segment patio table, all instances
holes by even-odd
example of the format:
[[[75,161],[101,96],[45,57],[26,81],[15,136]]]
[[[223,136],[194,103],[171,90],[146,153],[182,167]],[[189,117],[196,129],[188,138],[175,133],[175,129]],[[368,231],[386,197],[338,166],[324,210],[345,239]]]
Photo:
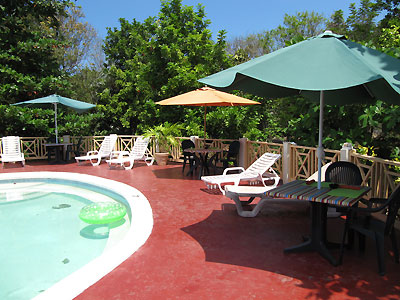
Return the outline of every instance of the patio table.
[[[51,153],[53,149],[55,154],[55,159],[54,163],[60,163],[65,162],[64,159],[64,150],[68,145],[72,145],[72,143],[48,143],[43,146],[45,146],[48,153],[48,159],[49,163],[51,159]]]
[[[200,169],[199,175],[198,178],[200,179],[205,173],[209,174],[210,172],[208,166],[212,158],[213,158],[219,153],[223,152],[223,150],[222,149],[202,148],[187,148],[189,149],[185,149],[185,152],[193,153],[199,155]],[[197,166],[193,165],[192,164],[191,168],[187,174],[188,175],[192,174]],[[210,157],[209,158],[209,154],[214,154]]]
[[[338,266],[338,261],[333,258],[326,245],[325,230],[324,225],[326,221],[326,210],[328,204],[343,207],[350,207],[356,204],[364,195],[370,191],[370,188],[365,186],[343,186],[339,185],[339,188],[331,188],[327,182],[322,183],[321,189],[317,189],[317,183],[308,184],[302,180],[296,180],[291,182],[270,190],[266,192],[264,198],[274,197],[275,198],[286,198],[310,201],[311,205],[311,233],[308,240],[298,245],[284,249],[284,253],[313,251],[317,252],[326,259],[334,266]]]

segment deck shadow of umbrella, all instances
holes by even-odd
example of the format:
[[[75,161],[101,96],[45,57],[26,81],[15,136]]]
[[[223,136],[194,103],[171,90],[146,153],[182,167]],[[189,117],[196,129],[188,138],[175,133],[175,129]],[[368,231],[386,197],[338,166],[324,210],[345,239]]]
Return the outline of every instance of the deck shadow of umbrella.
[[[283,249],[291,244],[296,244],[299,240],[300,232],[307,230],[308,216],[306,212],[308,203],[297,202],[288,205],[278,205],[272,208],[270,207],[265,213],[269,216],[249,219],[237,217],[236,207],[232,204],[222,204],[222,210],[214,210],[205,220],[180,229],[192,237],[201,245],[204,250],[206,261],[219,263],[230,264],[258,269],[267,270],[285,274],[285,268],[281,269],[281,264],[283,259],[287,260],[288,264],[293,263],[293,256],[284,256]],[[275,257],[273,261],[266,260],[267,257]],[[282,217],[288,217],[283,224]],[[293,227],[299,229],[299,231],[293,231]]]
[[[292,281],[297,286],[309,291],[309,297],[313,299],[327,299],[338,291],[347,290],[349,295],[363,299],[371,298],[371,295],[377,296],[387,296],[396,292],[396,273],[397,264],[387,261],[391,272],[391,277],[387,283],[387,288],[383,289],[377,281],[375,271],[366,261],[366,257],[371,264],[375,264],[375,253],[369,253],[365,256],[360,256],[354,250],[344,265],[334,268],[316,253],[301,253],[285,255],[283,249],[299,242],[303,233],[307,231],[309,218],[305,208],[308,204],[302,202],[281,204],[276,202],[269,205],[264,213],[268,216],[253,218],[241,218],[237,216],[234,204],[223,204],[222,210],[215,210],[205,219],[197,223],[181,228],[181,229],[198,243],[204,251],[206,261],[212,263],[232,265],[275,273],[284,277],[274,276],[278,282],[276,288],[282,288],[286,286],[286,281]],[[251,274],[246,271],[243,275],[244,289]],[[333,222],[342,224],[343,220],[336,218]],[[265,273],[267,282],[271,280],[269,273]],[[245,271],[240,268],[230,272]],[[359,285],[360,280],[366,284]]]

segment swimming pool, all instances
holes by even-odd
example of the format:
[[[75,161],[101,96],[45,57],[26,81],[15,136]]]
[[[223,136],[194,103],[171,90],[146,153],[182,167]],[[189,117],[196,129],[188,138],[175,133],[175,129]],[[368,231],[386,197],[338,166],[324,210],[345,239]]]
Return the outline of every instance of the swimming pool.
[[[22,214],[24,210],[35,211],[31,216],[32,220],[27,220],[28,229],[17,231],[12,223],[7,226],[8,232],[20,235],[23,233],[37,236],[37,232],[45,232],[47,226],[56,227],[62,221],[59,217],[74,220],[72,232],[79,230],[81,239],[76,242],[72,241],[72,235],[62,228],[58,231],[79,250],[87,250],[85,255],[89,254],[91,261],[77,270],[69,270],[72,274],[61,280],[37,295],[34,299],[72,299],[101,278],[121,263],[145,243],[151,232],[153,224],[152,211],[147,199],[137,190],[125,184],[110,180],[90,175],[60,172],[23,172],[15,173],[0,174],[0,185],[4,187],[8,193],[0,194],[0,203],[2,203],[2,213],[9,215],[16,211]],[[91,202],[108,201],[107,196],[127,206],[127,217],[117,227],[111,228],[108,239],[104,239],[104,228],[83,223],[78,217],[78,210],[83,206]],[[56,269],[74,268],[74,264],[79,258],[70,254],[63,255],[62,248],[55,251],[57,255],[56,260],[60,267]],[[50,224],[41,224],[42,214],[53,215],[54,221]],[[65,193],[60,193],[58,184],[67,184],[69,199],[64,198]],[[93,248],[81,243],[84,235],[89,235],[87,240],[91,241]],[[57,200],[47,192],[52,190],[61,198]],[[45,273],[45,268],[41,267],[39,258],[35,266]],[[47,210],[43,210],[39,202],[47,203]],[[22,274],[28,277],[30,268]],[[38,238],[45,239],[49,235],[44,234]],[[47,189],[43,188],[42,184],[47,184]],[[28,245],[16,245],[21,247]],[[60,241],[49,241],[56,243]],[[24,190],[29,192],[24,194]]]

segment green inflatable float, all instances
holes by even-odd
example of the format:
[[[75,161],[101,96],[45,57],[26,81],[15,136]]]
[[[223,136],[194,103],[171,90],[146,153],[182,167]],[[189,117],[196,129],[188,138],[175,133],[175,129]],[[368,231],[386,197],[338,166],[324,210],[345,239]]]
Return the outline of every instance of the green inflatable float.
[[[115,222],[123,219],[126,214],[126,207],[118,202],[100,202],[96,203],[93,203],[82,208],[78,217],[83,221],[90,224],[107,224]]]

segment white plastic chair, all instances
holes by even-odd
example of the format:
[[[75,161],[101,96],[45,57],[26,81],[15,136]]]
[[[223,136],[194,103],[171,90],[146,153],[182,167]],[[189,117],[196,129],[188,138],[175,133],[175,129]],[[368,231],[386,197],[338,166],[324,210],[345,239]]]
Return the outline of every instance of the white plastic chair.
[[[225,196],[225,191],[222,187],[222,184],[232,183],[237,187],[241,181],[250,181],[250,184],[256,182],[261,182],[264,186],[270,189],[274,188],[278,185],[280,178],[277,174],[272,167],[274,164],[281,156],[280,154],[265,153],[245,170],[243,167],[233,167],[225,169],[222,175],[206,176],[202,176],[201,178],[209,189],[217,188],[218,187]],[[274,181],[272,185],[266,185],[265,183],[272,180]],[[227,174],[233,171],[238,171],[241,173],[235,174]]]
[[[96,150],[87,152],[87,155],[83,156],[75,157],[76,160],[78,164],[83,161],[87,161],[89,160],[93,166],[98,166],[101,162],[102,159],[110,157],[111,154],[115,146],[118,137],[115,133],[105,137],[101,145],[99,150],[97,152]]]
[[[110,157],[110,159],[106,160],[110,168],[114,165],[119,165],[127,170],[132,168],[134,164],[135,160],[144,160],[148,166],[153,165],[154,159],[149,153],[148,148],[149,138],[144,138],[141,136],[136,139],[136,140],[130,152],[126,151],[113,151]]]
[[[24,155],[21,151],[21,147],[20,138],[19,136],[7,136],[2,138],[2,152],[1,156],[2,166],[4,169],[4,163],[9,162],[15,163],[16,162],[21,162],[22,166],[26,165],[25,164],[25,160]]]

